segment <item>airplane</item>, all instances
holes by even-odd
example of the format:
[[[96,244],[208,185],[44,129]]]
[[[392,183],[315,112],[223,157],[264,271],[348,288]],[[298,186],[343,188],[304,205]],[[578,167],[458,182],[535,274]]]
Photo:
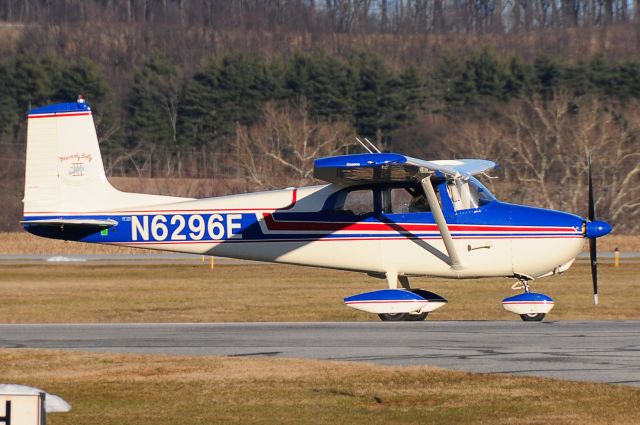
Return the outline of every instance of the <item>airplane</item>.
[[[598,296],[596,239],[611,232],[610,224],[595,219],[590,162],[589,167],[589,213],[586,219],[570,213],[501,202],[475,177],[496,168],[495,162],[477,159],[436,160],[429,161],[367,147],[368,152],[315,159],[314,176],[327,184],[199,199],[122,192],[112,187],[105,174],[90,105],[81,97],[75,102],[55,104],[31,109],[28,117],[23,229],[37,236],[66,240],[355,271],[386,280],[386,288],[344,298],[345,305],[377,315],[384,321],[419,321],[448,302],[443,296],[410,286],[409,278],[416,276],[468,279],[505,277],[515,279],[514,289],[523,293],[503,299],[503,307],[526,321],[541,321],[555,304],[549,296],[530,291],[531,281],[567,271],[581,251],[585,240],[589,239],[595,304]]]

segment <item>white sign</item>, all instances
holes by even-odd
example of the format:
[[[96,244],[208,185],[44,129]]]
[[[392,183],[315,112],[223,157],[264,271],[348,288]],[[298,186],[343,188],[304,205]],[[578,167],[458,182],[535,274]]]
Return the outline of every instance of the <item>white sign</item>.
[[[43,404],[44,402],[44,393],[39,394],[0,394],[0,425],[41,425],[45,424]]]

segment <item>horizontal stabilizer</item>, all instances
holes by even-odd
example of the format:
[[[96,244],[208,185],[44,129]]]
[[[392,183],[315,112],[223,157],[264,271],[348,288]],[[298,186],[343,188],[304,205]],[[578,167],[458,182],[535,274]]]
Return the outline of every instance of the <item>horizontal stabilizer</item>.
[[[95,228],[107,228],[112,227],[118,224],[117,221],[110,219],[38,219],[34,220],[27,220],[19,222],[24,225],[37,226],[58,226],[63,227],[65,226]]]
[[[494,168],[498,165],[491,161],[476,159],[442,160],[426,161],[395,153],[368,153],[362,154],[346,155],[322,158],[314,161],[314,177],[331,183],[354,184],[352,183],[395,182],[414,181],[429,173],[439,173],[445,176],[457,178],[481,174]]]

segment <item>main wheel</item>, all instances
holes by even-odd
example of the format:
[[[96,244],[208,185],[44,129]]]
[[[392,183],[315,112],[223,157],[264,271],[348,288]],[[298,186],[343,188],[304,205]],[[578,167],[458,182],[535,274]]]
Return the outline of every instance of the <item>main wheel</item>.
[[[545,313],[530,313],[528,314],[521,314],[520,316],[523,321],[542,321],[545,316]]]
[[[383,321],[424,321],[429,313],[426,312],[418,314],[404,313],[386,313],[378,314],[379,318]]]
[[[409,313],[406,320],[409,321],[423,321],[427,318],[428,312],[423,312],[425,313],[415,314],[411,314]]]

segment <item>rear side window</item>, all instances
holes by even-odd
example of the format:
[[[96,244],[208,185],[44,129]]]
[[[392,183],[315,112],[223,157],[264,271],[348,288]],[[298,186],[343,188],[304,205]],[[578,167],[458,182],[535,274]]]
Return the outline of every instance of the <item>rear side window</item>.
[[[373,191],[370,189],[360,189],[358,190],[354,190],[344,193],[342,199],[338,199],[335,205],[335,212],[353,215],[366,215],[374,212],[374,200]]]

